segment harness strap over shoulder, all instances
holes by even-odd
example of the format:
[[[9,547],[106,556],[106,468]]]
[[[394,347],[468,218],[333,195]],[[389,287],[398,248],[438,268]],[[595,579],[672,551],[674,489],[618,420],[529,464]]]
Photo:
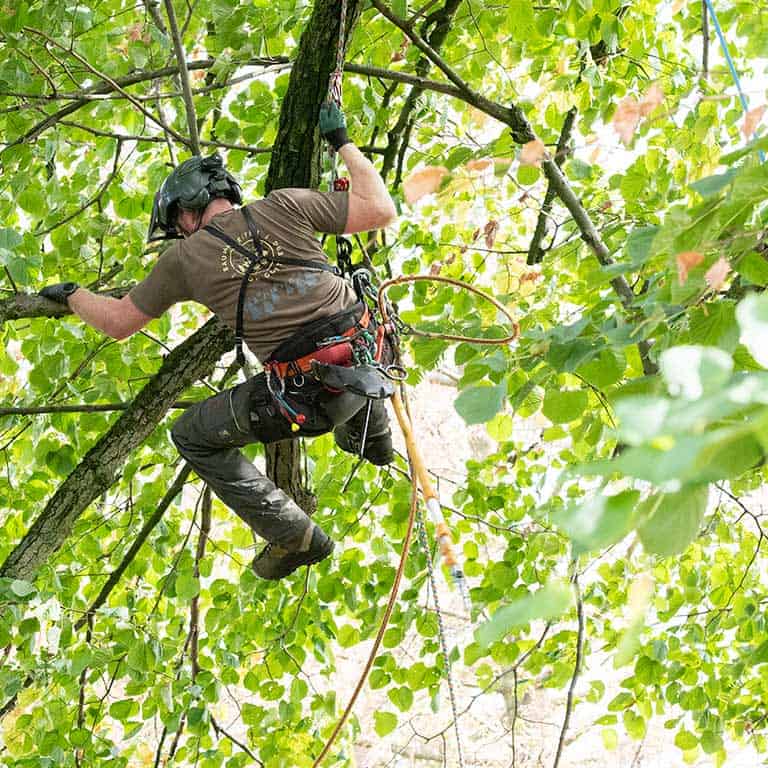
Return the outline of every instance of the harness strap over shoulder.
[[[248,259],[248,266],[243,276],[238,296],[235,335],[237,362],[243,368],[245,364],[245,356],[243,350],[243,316],[245,295],[250,278],[256,266],[267,267],[273,264],[300,267],[304,269],[327,271],[338,276],[338,271],[330,265],[324,262],[295,259],[265,255],[261,238],[252,215],[245,205],[241,210],[248,226],[257,253],[246,248],[228,235],[212,225],[206,225],[203,229]]]

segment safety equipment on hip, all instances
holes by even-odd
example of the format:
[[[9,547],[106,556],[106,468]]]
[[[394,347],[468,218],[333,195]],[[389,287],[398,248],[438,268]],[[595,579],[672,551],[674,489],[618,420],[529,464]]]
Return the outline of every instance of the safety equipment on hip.
[[[233,176],[226,171],[221,157],[217,153],[208,157],[194,156],[179,164],[164,181],[155,195],[148,234],[148,241],[182,238],[176,227],[176,219],[180,208],[196,211],[203,211],[213,199],[224,198],[235,204],[240,204],[242,200],[241,188]]]

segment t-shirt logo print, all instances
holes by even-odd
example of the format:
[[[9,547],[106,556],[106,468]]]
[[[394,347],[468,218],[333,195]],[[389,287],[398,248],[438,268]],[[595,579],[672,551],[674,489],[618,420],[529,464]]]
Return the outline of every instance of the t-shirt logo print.
[[[231,273],[241,278],[245,275],[249,265],[249,261],[245,256],[226,244],[220,258],[222,272]],[[278,270],[280,265],[275,260],[263,265],[258,265],[253,271],[248,282],[270,277]],[[262,236],[261,240],[263,253],[266,259],[274,258],[278,259],[283,257],[283,250],[280,244],[266,237]],[[243,233],[235,238],[241,246],[257,255],[256,249],[251,236],[247,233]]]

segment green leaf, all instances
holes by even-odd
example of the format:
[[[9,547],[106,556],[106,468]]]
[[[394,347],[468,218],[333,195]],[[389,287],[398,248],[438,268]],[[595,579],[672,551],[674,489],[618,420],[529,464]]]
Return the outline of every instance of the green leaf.
[[[135,706],[135,702],[130,699],[124,699],[111,704],[109,710],[111,716],[118,720],[125,720],[130,716]]]
[[[393,0],[392,5],[392,12],[398,17],[403,20],[407,19],[408,15],[408,0]]]
[[[701,179],[691,184],[690,187],[696,191],[701,196],[706,199],[719,195],[723,189],[729,185],[736,173],[736,169],[730,169],[725,173],[715,175]]]
[[[759,254],[754,252],[750,252],[743,257],[739,262],[737,266],[737,271],[747,280],[754,285],[763,286],[768,285],[768,259],[766,259],[764,254]]]
[[[200,586],[199,579],[190,572],[185,571],[179,574],[175,582],[176,595],[182,600],[190,600],[198,595],[200,590]]]
[[[608,546],[620,540],[629,532],[640,495],[638,491],[624,491],[612,496],[598,494],[577,505],[553,512],[551,516],[554,522],[565,531],[573,543],[575,555]]]
[[[671,394],[675,396],[681,396],[688,400],[695,400],[703,395],[719,390],[730,378],[733,368],[733,360],[727,353],[715,348],[699,346],[678,346],[665,350],[660,357],[660,369]]]
[[[676,733],[674,742],[676,746],[682,750],[689,750],[695,748],[698,744],[698,740],[694,734],[686,730],[682,729]]]
[[[502,409],[506,393],[506,385],[474,386],[462,391],[454,402],[455,409],[467,424],[478,424],[488,422]]]
[[[737,306],[736,314],[741,330],[741,341],[756,361],[764,367],[768,369],[768,295],[763,294],[759,295],[754,294],[747,297]]]
[[[374,715],[375,724],[374,727],[376,732],[380,737],[384,737],[390,733],[397,727],[398,719],[394,713],[378,710],[373,713]]]
[[[11,592],[19,597],[25,597],[35,592],[36,590],[35,586],[31,583],[27,581],[19,579],[16,579],[11,582],[10,587]]]
[[[486,648],[492,643],[500,640],[516,627],[524,625],[537,618],[547,619],[556,618],[566,612],[572,604],[573,594],[569,585],[560,581],[551,581],[539,590],[497,610],[492,617],[475,631],[475,640],[481,648]]]
[[[568,423],[582,416],[587,409],[588,397],[586,392],[582,390],[573,391],[552,389],[546,391],[543,404],[542,413],[554,424]]]
[[[702,485],[686,488],[676,493],[665,493],[655,494],[645,502],[645,509],[649,515],[648,519],[638,527],[638,534],[647,552],[666,557],[684,551],[696,537],[700,531],[709,495],[708,485]]]

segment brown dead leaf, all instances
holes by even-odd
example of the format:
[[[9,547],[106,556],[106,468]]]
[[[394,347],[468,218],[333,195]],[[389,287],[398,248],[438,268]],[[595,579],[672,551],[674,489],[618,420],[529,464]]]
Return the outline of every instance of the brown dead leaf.
[[[601,147],[597,146],[590,154],[589,159],[589,164],[595,164],[599,157],[601,153]]]
[[[128,32],[128,38],[133,42],[137,42],[142,38],[142,34],[143,28],[142,24],[137,23],[130,28]]]
[[[624,144],[628,146],[631,142],[640,119],[640,105],[633,95],[629,95],[620,102],[613,117],[612,123],[615,130]]]
[[[746,114],[741,129],[742,133],[747,140],[751,138],[760,122],[766,110],[766,105],[763,105],[750,110]]]
[[[543,142],[539,139],[534,140],[526,143],[521,150],[519,160],[521,165],[540,167],[542,162],[547,156],[547,151]]]
[[[729,262],[722,256],[718,261],[713,264],[705,274],[705,280],[709,286],[715,291],[720,291],[731,268]]]
[[[639,103],[640,112],[641,117],[647,117],[650,113],[664,102],[664,95],[663,91],[659,85],[654,82],[648,89]]]
[[[672,14],[675,15],[680,12],[685,5],[688,0],[675,0],[672,7]]]
[[[443,263],[438,261],[434,263],[430,266],[429,274],[432,276],[436,276],[440,274],[443,264]]]
[[[443,179],[448,173],[448,169],[441,166],[430,166],[422,169],[411,174],[403,183],[403,187],[405,198],[410,206],[422,198],[437,191]]]
[[[490,159],[484,158],[486,159],[477,159],[469,160],[465,165],[466,169],[470,171],[482,171],[486,169],[492,165],[493,161]]]
[[[683,286],[687,282],[689,270],[700,264],[704,258],[703,254],[695,251],[688,251],[677,254],[676,259],[678,270],[679,285]]]
[[[492,249],[494,244],[499,225],[497,220],[489,220],[486,224],[483,230],[486,246],[488,249]]]

